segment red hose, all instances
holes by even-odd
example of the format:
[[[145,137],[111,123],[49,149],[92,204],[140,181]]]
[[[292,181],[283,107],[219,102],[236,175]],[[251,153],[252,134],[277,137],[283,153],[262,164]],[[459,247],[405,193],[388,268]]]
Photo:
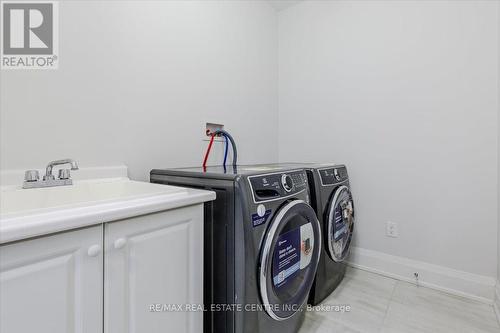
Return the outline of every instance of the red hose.
[[[206,164],[210,153],[215,136],[215,134],[212,134],[211,137],[206,153],[204,158],[202,166],[204,170],[205,168],[206,170]]]

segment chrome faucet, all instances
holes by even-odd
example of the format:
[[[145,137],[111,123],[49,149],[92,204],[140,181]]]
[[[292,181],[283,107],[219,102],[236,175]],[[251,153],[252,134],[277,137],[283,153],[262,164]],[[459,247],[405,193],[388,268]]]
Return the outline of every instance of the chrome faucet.
[[[70,170],[78,170],[79,168],[76,162],[72,159],[63,159],[50,162],[47,166],[45,175],[43,176],[43,180],[39,180],[39,174],[38,170],[29,170],[25,172],[25,179],[22,187],[26,189],[31,188],[37,188],[59,186],[72,185],[72,180],[70,176]],[[52,173],[54,166],[61,165],[65,164],[69,164],[72,169],[60,169],[59,172],[58,179],[56,179]]]
[[[46,169],[46,173],[44,177],[43,178],[44,181],[50,180],[54,180],[55,178],[53,174],[52,175],[52,170],[54,166],[59,165],[70,164],[71,166],[71,170],[78,170],[79,168],[76,162],[72,159],[61,159],[63,160],[58,160],[52,161],[47,165]],[[68,173],[66,174],[69,176],[69,171],[70,170],[66,169]],[[60,171],[64,171],[64,169],[60,170]],[[69,178],[69,177],[66,177],[66,179]],[[59,173],[61,176],[61,172]]]

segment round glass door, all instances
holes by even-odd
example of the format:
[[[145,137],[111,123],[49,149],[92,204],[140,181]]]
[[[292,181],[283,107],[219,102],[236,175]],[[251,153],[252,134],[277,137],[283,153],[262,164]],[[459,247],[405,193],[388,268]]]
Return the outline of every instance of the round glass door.
[[[351,192],[347,186],[341,186],[334,192],[327,215],[327,228],[326,241],[328,245],[328,251],[330,256],[334,261],[339,262],[343,261],[349,253],[349,248],[352,237],[354,225],[354,207]]]
[[[280,209],[271,223],[265,237],[261,254],[259,283],[261,296],[265,310],[274,320],[284,320],[292,316],[301,309],[307,298],[315,276],[321,247],[320,226],[314,211],[308,204],[301,200],[293,200]]]

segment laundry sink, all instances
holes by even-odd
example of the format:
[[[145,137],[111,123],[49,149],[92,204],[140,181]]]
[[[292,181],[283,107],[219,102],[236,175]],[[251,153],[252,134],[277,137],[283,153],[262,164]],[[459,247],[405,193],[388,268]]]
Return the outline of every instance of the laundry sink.
[[[75,182],[75,185],[45,188],[31,189],[23,189],[19,187],[10,187],[2,188],[0,199],[0,215],[3,217],[7,215],[18,214],[34,214],[44,211],[99,204],[117,200],[132,199],[145,196],[166,195],[186,195],[187,191],[183,188],[133,181],[126,179],[101,180],[95,181],[85,181]]]
[[[73,185],[44,188],[24,189],[19,186],[3,186],[0,190],[0,243],[8,242],[26,238],[118,220],[188,205],[202,201],[214,200],[215,196],[213,192],[142,182],[132,181],[127,178],[109,178],[77,181]]]

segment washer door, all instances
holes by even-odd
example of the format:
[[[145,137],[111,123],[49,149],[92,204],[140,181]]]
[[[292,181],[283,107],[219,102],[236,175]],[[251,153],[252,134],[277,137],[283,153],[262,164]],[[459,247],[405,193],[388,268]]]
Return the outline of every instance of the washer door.
[[[266,312],[275,320],[284,320],[293,316],[296,312],[300,311],[302,306],[306,301],[316,273],[321,246],[320,225],[313,209],[308,204],[301,200],[293,200],[280,209],[271,223],[264,239],[260,262],[259,275],[260,295]]]
[[[354,207],[351,192],[347,186],[340,186],[334,193],[327,214],[327,224],[326,228],[327,232],[325,241],[328,246],[328,251],[331,258],[336,262],[340,262],[344,260],[348,254],[353,232],[354,224]]]

